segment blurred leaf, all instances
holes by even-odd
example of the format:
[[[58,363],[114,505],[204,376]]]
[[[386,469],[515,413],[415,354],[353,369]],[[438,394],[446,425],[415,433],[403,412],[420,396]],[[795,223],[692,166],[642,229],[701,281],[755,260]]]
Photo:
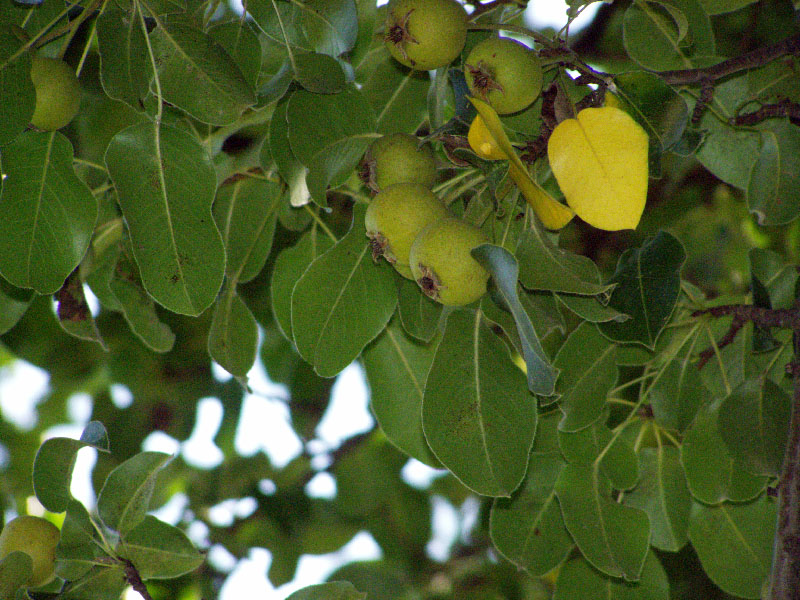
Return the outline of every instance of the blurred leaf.
[[[596,327],[588,323],[583,323],[571,333],[555,357],[554,365],[562,372],[556,383],[556,390],[561,396],[559,405],[564,414],[558,428],[564,431],[577,431],[592,424],[601,416],[607,397],[617,380],[616,354],[616,345],[610,342],[600,334]]]
[[[290,595],[286,600],[366,600],[366,595],[359,592],[348,582],[330,582],[306,587]]]
[[[120,553],[123,558],[131,561],[143,579],[163,579],[179,577],[196,569],[203,563],[204,557],[181,530],[148,514],[139,524],[122,537]]]
[[[138,3],[133,3],[130,12],[122,10],[112,3],[101,14],[97,20],[97,37],[101,62],[101,80],[105,91],[110,97],[124,102],[136,110],[143,110],[144,101],[149,93],[150,82],[153,76],[153,67],[148,55],[144,21]]]
[[[513,255],[503,248],[486,244],[474,250],[473,254],[492,276],[496,290],[512,313],[522,347],[522,354],[526,364],[529,390],[535,394],[547,396],[553,395],[559,368],[554,367],[545,353],[530,319],[521,302],[517,291],[519,268],[517,262]]]
[[[556,482],[555,489],[561,508],[566,526],[584,556],[591,564],[602,572],[613,577],[622,577],[626,581],[638,581],[641,575],[649,544],[650,528],[647,514],[640,510],[619,504],[610,499],[608,482],[596,469],[588,465],[568,464],[561,472]]]
[[[668,600],[670,596],[670,587],[667,574],[656,556],[653,552],[647,552],[640,578],[637,582],[633,583],[606,576],[592,568],[591,564],[582,558],[573,559],[563,565],[558,574],[553,600],[570,600],[581,597],[589,590],[597,597],[613,598],[615,600]]]
[[[655,237],[647,239],[640,248],[626,250],[620,257],[614,274],[608,282],[617,284],[611,295],[609,306],[633,318],[623,322],[606,322],[599,325],[601,332],[613,340],[621,342],[638,342],[652,349],[658,335],[666,324],[674,308],[680,289],[680,270],[686,258],[686,254],[680,242],[669,233],[661,231]]]
[[[779,476],[783,463],[791,415],[791,397],[769,379],[762,380],[748,379],[732,391],[720,406],[718,428],[731,456],[749,472],[755,475]]]
[[[287,107],[288,136],[292,152],[309,170],[306,180],[311,195],[318,204],[327,206],[326,191],[329,186],[338,186],[348,179],[369,145],[376,138],[374,116],[361,92],[351,87],[337,94],[317,95],[305,90],[299,90],[290,97]]]
[[[155,485],[155,479],[160,469],[172,458],[169,454],[148,451],[137,454],[114,469],[108,476],[99,495],[97,502],[98,514],[107,527],[119,532],[123,537],[143,521],[149,508],[149,504]]]
[[[700,0],[700,3],[709,15],[713,15],[735,11],[756,1],[757,0]]]
[[[370,391],[370,406],[381,428],[389,440],[412,457],[435,468],[440,466],[427,444],[423,433],[422,420],[422,404],[426,381],[437,347],[436,343],[423,344],[409,337],[400,326],[399,317],[395,316],[376,340],[366,347],[362,356]]]
[[[767,294],[770,308],[787,309],[793,305],[795,297],[795,289],[798,278],[798,272],[793,264],[787,264],[782,256],[775,251],[758,248],[752,248],[748,253],[754,288],[757,284],[762,286]]]
[[[689,488],[696,499],[707,504],[717,504],[725,500],[740,502],[751,500],[760,494],[766,485],[768,478],[750,474],[743,467],[728,451],[719,428],[720,412],[724,398],[718,398],[701,406],[691,426],[686,430],[681,448],[681,462],[684,468]]]
[[[490,524],[491,538],[499,552],[518,567],[526,570],[531,576],[542,576],[561,563],[573,546],[573,541],[565,527],[554,491],[555,482],[565,465],[558,455],[552,453],[546,454],[533,452],[530,459],[527,477],[518,491],[509,499],[496,499],[492,506]]]
[[[706,66],[703,59],[707,60],[715,54],[714,36],[710,20],[699,0],[658,0],[631,4],[625,12],[623,28],[624,46],[630,57],[648,70],[661,71]]]
[[[2,148],[2,172],[4,176],[0,190],[0,265],[0,274],[16,287],[31,288],[44,295],[56,292],[70,273],[77,267],[87,250],[98,211],[97,202],[87,187],[76,176],[72,167],[73,151],[70,143],[60,132],[42,133],[27,131]]]
[[[255,94],[239,67],[221,45],[208,34],[191,26],[179,23],[163,23],[150,36],[158,69],[160,87],[164,100],[182,109],[200,121],[214,125],[224,125],[236,121],[245,109],[257,103]]]
[[[397,300],[389,264],[373,264],[364,227],[363,207],[357,206],[353,216],[353,224],[349,233],[327,252],[315,260],[297,281],[292,294],[292,333],[299,353],[313,366],[318,374],[329,377],[337,374],[358,356],[363,348],[383,330],[395,309]]]
[[[478,311],[456,310],[449,315],[443,338],[438,347],[425,386],[422,410],[423,427],[427,441],[437,458],[467,487],[483,495],[508,497],[520,484],[524,476],[536,428],[537,418],[536,399],[527,389],[523,375],[510,360],[501,340],[494,335]]]
[[[649,516],[651,528],[650,544],[654,547],[669,552],[678,552],[688,541],[687,532],[692,501],[682,466],[679,461],[679,449],[669,446],[660,446],[656,448],[641,448],[638,452],[641,475],[638,485],[625,495],[624,503],[645,511]]]
[[[783,225],[795,219],[800,213],[800,206],[790,200],[800,194],[800,132],[796,126],[785,120],[774,122],[770,121],[768,126],[761,129],[761,149],[752,168],[747,189],[747,198],[748,208],[761,226]]]
[[[4,333],[13,328],[25,312],[33,299],[35,294],[32,290],[18,288],[7,282],[4,278],[0,277],[0,334]]]
[[[7,63],[8,59],[19,50],[23,43],[7,23],[2,23],[0,27],[0,88],[3,92],[0,96],[0,146],[9,143],[20,134],[29,123],[34,111],[35,103],[35,91],[30,76],[31,59],[28,53],[24,52],[12,62]]]
[[[30,556],[22,551],[13,551],[0,559],[0,599],[5,600],[10,600],[15,598],[18,590],[25,587],[33,573],[33,564]]]
[[[756,501],[746,504],[735,504],[725,503],[718,506],[708,506],[694,504],[688,532],[689,538],[699,557],[705,571],[714,583],[727,593],[744,598],[760,598],[769,575],[773,548],[773,540],[777,511],[775,501],[765,495]]]
[[[96,422],[91,422],[87,427],[86,439],[75,440],[70,438],[58,437],[51,438],[43,442],[36,454],[33,466],[33,488],[39,502],[48,510],[55,513],[59,513],[65,511],[72,497],[70,491],[73,469],[75,465],[77,452],[83,447],[90,446],[103,451],[108,451],[108,440],[103,426]]]
[[[176,128],[150,123],[143,123],[126,128],[114,136],[105,155],[106,164],[118,193],[119,203],[129,229],[134,256],[138,264],[145,289],[161,304],[170,310],[183,314],[198,315],[213,302],[222,282],[225,257],[222,241],[211,215],[216,179],[209,157],[195,138]]]

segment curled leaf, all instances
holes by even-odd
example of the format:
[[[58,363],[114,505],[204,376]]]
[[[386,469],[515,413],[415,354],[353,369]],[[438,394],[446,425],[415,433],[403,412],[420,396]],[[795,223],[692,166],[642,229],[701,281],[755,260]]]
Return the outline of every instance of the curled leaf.
[[[470,97],[469,99],[476,108],[485,124],[489,134],[494,138],[499,152],[503,152],[510,163],[509,174],[519,188],[528,203],[546,228],[553,230],[561,229],[571,220],[574,214],[570,208],[558,202],[553,198],[531,178],[524,164],[514,150],[498,116],[492,107],[479,99]]]
[[[625,111],[607,105],[601,108],[588,108],[579,112],[576,118],[564,120],[556,126],[549,140],[548,152],[551,168],[569,205],[579,217],[594,227],[611,231],[636,228],[645,206],[648,180],[648,135]]]

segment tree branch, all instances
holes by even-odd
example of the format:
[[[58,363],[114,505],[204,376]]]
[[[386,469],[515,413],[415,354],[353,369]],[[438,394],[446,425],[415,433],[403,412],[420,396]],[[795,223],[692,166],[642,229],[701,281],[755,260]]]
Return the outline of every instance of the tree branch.
[[[800,54],[800,34],[796,34],[777,43],[757,49],[737,57],[731,58],[706,68],[666,71],[657,73],[668,85],[700,85],[705,79],[713,82],[738,72],[762,66],[783,56]]]
[[[142,579],[132,562],[126,559],[122,559],[126,578],[127,581],[135,591],[139,593],[145,600],[153,600]]]

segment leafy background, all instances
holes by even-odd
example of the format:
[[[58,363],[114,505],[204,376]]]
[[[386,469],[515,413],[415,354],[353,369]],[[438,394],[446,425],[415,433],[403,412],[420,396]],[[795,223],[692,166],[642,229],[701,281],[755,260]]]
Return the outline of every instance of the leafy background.
[[[768,569],[775,504],[765,490],[778,470],[790,383],[782,371],[793,350],[787,333],[748,329],[698,372],[696,355],[722,336],[728,323],[690,317],[693,309],[747,298],[776,308],[792,305],[797,279],[797,205],[779,201],[797,192],[797,126],[774,118],[755,127],[732,127],[727,121],[754,99],[798,98],[795,59],[780,61],[722,81],[698,124],[688,123],[698,90],[666,87],[642,70],[697,67],[797,33],[796,8],[790,1],[734,2],[688,0],[604,5],[588,28],[571,39],[581,57],[615,74],[617,103],[636,117],[650,134],[651,187],[643,220],[636,231],[604,233],[575,222],[557,237],[516,216],[519,197],[502,182],[503,168],[479,162],[462,147],[439,159],[472,159],[470,171],[450,170],[439,191],[464,218],[477,220],[497,196],[503,202],[487,225],[494,243],[477,254],[494,276],[494,293],[476,306],[450,313],[442,328],[442,311],[384,264],[372,265],[361,226],[363,193],[352,172],[367,145],[380,133],[417,130],[426,118],[443,134],[464,135],[468,110],[455,73],[413,74],[399,67],[373,39],[380,12],[371,2],[248,3],[253,22],[230,15],[209,23],[202,4],[150,1],[109,4],[101,16],[82,25],[64,48],[68,63],[81,66],[82,108],[75,122],[58,134],[25,131],[32,90],[22,83],[0,99],[3,183],[0,228],[0,314],[5,370],[26,361],[46,371],[50,379],[30,429],[2,422],[4,511],[20,510],[31,495],[31,466],[43,432],[63,423],[79,406],[107,427],[111,453],[99,453],[91,477],[95,494],[131,458],[161,465],[162,455],[140,454],[145,440],[189,440],[206,398],[216,398],[223,417],[213,436],[220,462],[201,468],[180,455],[161,470],[150,503],[159,508],[181,493],[186,499],[170,519],[213,553],[197,571],[151,584],[154,597],[215,597],[231,566],[255,548],[270,549],[269,580],[276,586],[293,579],[301,555],[334,552],[365,530],[380,549],[381,559],[346,565],[333,575],[373,597],[536,598],[570,598],[598,588],[628,598],[758,597]],[[236,445],[240,425],[260,426],[245,408],[243,384],[257,359],[281,391],[254,389],[283,399],[265,419],[287,420],[301,444],[288,464]],[[371,389],[371,409],[379,425],[329,448],[319,443],[318,429],[348,365],[358,357]],[[35,33],[64,17],[61,3],[47,0],[35,10],[0,3],[0,81],[25,81],[26,57],[9,60],[21,45],[10,22]],[[125,533],[132,548],[151,548],[161,526],[144,517],[134,526],[103,507],[102,522]],[[440,555],[427,553],[433,517],[444,507],[457,510],[459,533]],[[543,105],[503,120],[514,142],[536,136]],[[442,471],[422,490],[401,476],[409,457]],[[559,192],[545,164],[539,162],[533,173],[548,192]],[[513,8],[502,7],[484,18],[522,23]],[[335,494],[313,494],[313,481],[335,481]],[[756,413],[768,415],[761,428],[735,428]],[[104,308],[88,315],[84,282]],[[577,100],[586,89],[562,79],[563,88]],[[468,377],[452,375],[451,364],[467,364]],[[342,598],[358,597],[352,588],[334,587]],[[232,377],[220,377],[209,356]],[[467,47],[487,34],[473,31]],[[527,366],[527,379],[510,358]]]

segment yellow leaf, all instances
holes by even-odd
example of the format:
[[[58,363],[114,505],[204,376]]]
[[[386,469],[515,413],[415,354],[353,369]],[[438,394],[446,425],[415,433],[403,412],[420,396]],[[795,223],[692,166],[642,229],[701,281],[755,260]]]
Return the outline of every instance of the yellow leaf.
[[[553,198],[531,178],[524,164],[514,150],[498,116],[494,109],[486,103],[479,99],[470,97],[469,99],[476,108],[488,131],[496,143],[499,152],[503,153],[510,163],[509,174],[518,186],[523,195],[542,223],[547,229],[556,230],[565,226],[572,218],[574,214],[570,208],[558,202]]]
[[[506,153],[501,150],[494,138],[488,130],[482,117],[478,113],[470,126],[468,134],[468,141],[470,146],[477,155],[486,160],[499,160],[503,159],[508,160]]]
[[[600,108],[588,108],[579,112],[576,118],[564,120],[554,129],[548,143],[548,154],[551,168],[569,205],[579,217],[596,228],[607,230],[636,229],[645,206],[648,181],[648,135],[625,111],[609,106]]]

